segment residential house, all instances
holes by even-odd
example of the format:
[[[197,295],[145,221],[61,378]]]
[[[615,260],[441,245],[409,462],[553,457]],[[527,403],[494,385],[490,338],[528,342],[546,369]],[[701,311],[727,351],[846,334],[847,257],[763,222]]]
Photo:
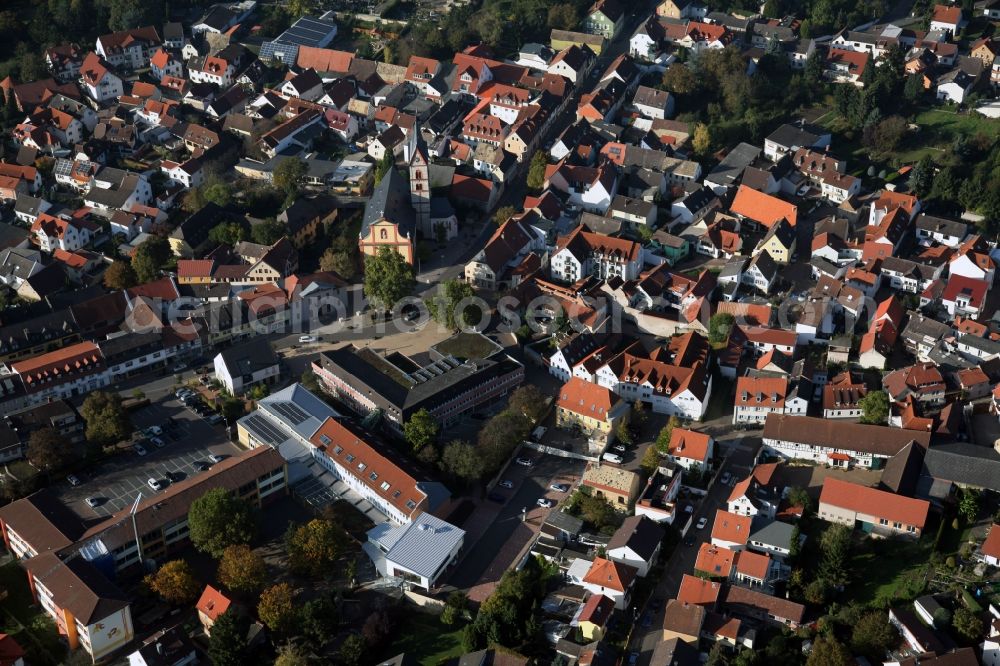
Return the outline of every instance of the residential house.
[[[954,275],[948,279],[940,298],[941,304],[949,315],[953,317],[957,315],[976,318],[982,313],[985,303],[985,298],[990,286],[985,280],[977,280],[958,275]],[[931,287],[921,295],[921,306],[935,299],[928,297]]]
[[[638,496],[640,480],[639,475],[631,471],[605,463],[588,463],[581,481],[582,485],[588,487],[594,496],[603,498],[618,511],[627,511],[633,504]]]
[[[83,61],[80,71],[84,92],[99,105],[111,100],[116,100],[124,94],[123,81],[113,70],[111,66],[96,53],[89,53]]]
[[[609,389],[573,376],[560,390],[556,405],[556,423],[561,428],[577,427],[588,437],[602,437],[611,442],[615,428],[630,413],[630,404],[622,400]]]
[[[232,601],[224,593],[207,584],[195,606],[199,620],[207,636],[210,636],[211,628],[221,615],[228,611],[232,605]]]
[[[674,100],[672,95],[668,92],[640,85],[636,90],[632,100],[632,105],[641,116],[652,119],[666,119],[672,117],[674,112]]]
[[[808,148],[820,150],[829,147],[831,140],[831,134],[824,128],[801,121],[791,124],[786,123],[780,126],[765,139],[764,148],[764,156],[776,163],[779,158],[787,154],[793,154],[801,148]],[[794,218],[790,220],[794,226]]]
[[[969,229],[966,223],[920,213],[916,218],[914,231],[917,239],[923,245],[929,245],[935,243],[957,249],[968,235]]]
[[[930,31],[940,31],[949,35],[957,35],[958,33],[966,23],[961,6],[936,4],[934,6],[929,28]]]
[[[913,440],[925,448],[929,445],[930,433],[852,423],[842,420],[833,420],[803,416],[771,414],[767,418],[762,436],[764,450],[773,455],[788,459],[801,459],[846,468],[854,466],[876,469],[882,468],[888,460]]]
[[[861,401],[867,393],[867,387],[862,383],[855,383],[848,373],[843,373],[842,378],[839,382],[836,378],[823,387],[823,396],[822,400],[823,418],[827,419],[850,418],[860,418],[863,414]]]
[[[773,521],[783,496],[783,489],[774,484],[774,475],[779,463],[757,464],[749,475],[734,485],[727,501],[727,509],[730,514],[748,516],[755,519],[758,515]]]
[[[726,588],[724,594],[720,600],[721,605],[731,614],[759,622],[765,622],[779,627],[784,626],[794,629],[801,625],[805,618],[806,609],[804,605],[742,586],[733,585]]]
[[[572,283],[589,276],[605,279],[616,276],[624,280],[633,280],[637,278],[643,264],[643,251],[641,245],[633,241],[606,236],[590,232],[586,227],[581,225],[568,235],[558,241],[550,261],[550,273],[554,278],[567,282]]]
[[[819,517],[828,521],[860,528],[865,532],[877,536],[905,537],[915,540],[920,537],[928,516],[930,505],[926,500],[915,499],[845,481],[828,476],[824,481],[818,512]]]
[[[615,603],[613,599],[602,594],[591,594],[574,619],[572,624],[578,627],[587,641],[599,641],[604,635],[605,629],[615,609]]]
[[[654,521],[642,515],[634,515],[625,519],[620,527],[613,534],[606,547],[607,558],[618,563],[629,565],[635,568],[639,577],[645,577],[656,563],[660,553],[661,544],[665,534],[664,530]]]
[[[671,460],[686,470],[702,471],[709,468],[713,458],[715,441],[710,435],[681,428],[674,427],[671,433],[671,437],[668,448],[668,455]]]
[[[796,244],[797,234],[794,228],[783,218],[774,223],[754,250],[752,256],[765,251],[776,264],[786,265],[793,261],[796,254]]]
[[[752,517],[734,514],[720,509],[716,512],[711,534],[711,543],[716,546],[723,547],[735,551],[739,551],[745,548],[751,532]]]
[[[883,377],[882,384],[890,399],[896,402],[902,402],[911,397],[920,404],[927,406],[940,406],[944,404],[946,387],[943,376],[935,363],[919,363],[914,365],[891,372]]]
[[[589,34],[599,35],[609,40],[615,39],[625,23],[625,13],[616,0],[598,0],[588,11],[582,22],[582,30]]]
[[[76,216],[55,217],[46,213],[41,213],[32,224],[30,231],[38,246],[44,252],[51,253],[58,249],[70,252],[78,250],[89,244],[99,229],[97,224],[85,218]]]
[[[216,378],[231,395],[238,396],[258,385],[265,386],[273,386],[279,380],[281,361],[266,339],[258,337],[240,345],[228,347],[215,356],[213,363]]]
[[[831,48],[827,52],[823,74],[826,79],[835,83],[848,83],[860,87],[864,86],[863,79],[865,70],[871,61],[871,56],[862,52]]]
[[[152,26],[146,26],[127,30],[119,31],[99,36],[96,42],[96,52],[113,66],[129,70],[140,69],[148,65],[152,54],[162,45],[162,41],[156,29]]]
[[[764,193],[752,189],[741,184],[730,207],[730,212],[740,219],[767,229],[773,226],[780,220],[784,220],[794,229],[797,219],[797,207],[793,204]]]
[[[605,215],[619,187],[619,180],[613,168],[606,164],[596,167],[573,166],[564,161],[546,168],[545,187],[551,188],[568,196],[568,203],[579,207],[587,211]]]
[[[596,557],[581,582],[582,587],[592,594],[600,594],[611,598],[618,610],[625,610],[631,603],[631,594],[638,572],[634,566],[600,557]]]
[[[662,640],[665,642],[670,641],[680,641],[695,646],[699,644],[703,627],[707,613],[706,608],[700,605],[680,601],[676,599],[672,599],[667,602],[664,617]]]
[[[395,579],[401,579],[414,586],[429,591],[438,587],[443,576],[447,575],[463,548],[465,531],[425,511],[408,524],[398,525],[384,523],[377,525],[367,533],[368,541],[363,547],[381,575]],[[379,477],[377,472],[370,472],[369,477],[376,481]],[[389,484],[387,479],[382,485]]]
[[[128,655],[128,666],[187,666],[191,664],[196,664],[198,660],[195,646],[182,626],[175,626],[157,632],[150,636],[141,647]]]
[[[770,414],[805,414],[808,407],[808,401],[792,388],[787,377],[759,377],[746,376],[738,378],[734,403],[733,424],[762,424]]]

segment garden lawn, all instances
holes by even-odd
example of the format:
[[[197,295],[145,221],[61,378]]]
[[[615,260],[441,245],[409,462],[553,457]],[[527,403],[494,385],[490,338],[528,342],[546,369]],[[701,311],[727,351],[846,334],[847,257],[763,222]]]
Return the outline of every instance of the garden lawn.
[[[462,644],[463,626],[449,627],[441,624],[437,616],[421,612],[408,613],[396,631],[397,637],[385,654],[391,657],[404,652],[423,666],[437,666],[465,653]]]
[[[867,538],[862,544],[853,543],[850,561],[851,580],[841,598],[854,600],[863,605],[875,604],[880,606],[882,600],[912,600],[922,592],[926,583],[926,572],[932,547],[932,537],[926,536],[918,542],[912,543],[895,540]]]
[[[914,163],[925,155],[937,156],[952,144],[957,135],[971,137],[979,133],[989,134],[997,131],[998,121],[976,113],[960,114],[946,108],[932,108],[917,114],[914,122],[920,126],[920,131],[909,135],[894,155],[903,163]]]

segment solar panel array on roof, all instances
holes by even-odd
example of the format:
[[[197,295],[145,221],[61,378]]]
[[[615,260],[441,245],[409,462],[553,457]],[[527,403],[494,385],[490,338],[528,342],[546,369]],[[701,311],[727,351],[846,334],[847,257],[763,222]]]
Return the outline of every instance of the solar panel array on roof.
[[[254,437],[264,442],[270,446],[276,446],[284,442],[287,438],[282,432],[264,418],[255,414],[252,414],[242,419],[244,424],[251,432]]]
[[[306,46],[319,48],[326,47],[337,33],[337,27],[335,22],[322,20],[307,16],[302,16],[295,23],[275,39],[262,44],[259,56],[261,60],[268,61],[279,60],[285,63],[292,63],[296,60],[299,46]]]
[[[282,403],[276,403],[272,405],[272,408],[294,425],[298,425],[306,421],[310,416],[293,403],[287,402]]]
[[[291,64],[297,60],[298,46],[293,44],[287,44],[273,41],[263,43],[259,56],[262,61],[267,62],[278,61]]]
[[[73,167],[73,161],[65,158],[60,158],[56,160],[53,170],[56,176],[68,176],[72,173]]]

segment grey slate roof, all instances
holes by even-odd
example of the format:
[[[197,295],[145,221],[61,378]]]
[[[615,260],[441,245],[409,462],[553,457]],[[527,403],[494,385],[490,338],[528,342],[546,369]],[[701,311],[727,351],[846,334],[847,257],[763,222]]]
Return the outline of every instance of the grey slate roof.
[[[220,354],[231,376],[235,377],[245,375],[249,375],[269,367],[279,364],[280,360],[266,338],[258,337],[238,346],[226,348]]]
[[[744,142],[733,148],[719,164],[710,171],[706,180],[726,186],[735,184],[745,168],[749,166],[760,156],[762,149]]]
[[[409,185],[405,177],[395,168],[390,168],[377,186],[365,208],[365,214],[360,234],[362,238],[368,235],[370,226],[382,219],[386,219],[398,225],[402,234],[415,240],[415,212],[411,203]]]
[[[922,476],[940,480],[950,481],[959,484],[1000,491],[1000,454],[990,447],[966,443],[957,442],[931,447],[924,455]]]
[[[748,538],[748,542],[758,542],[781,549],[788,550],[791,543],[792,533],[794,529],[793,525],[779,521],[773,521],[754,532],[752,532]]]

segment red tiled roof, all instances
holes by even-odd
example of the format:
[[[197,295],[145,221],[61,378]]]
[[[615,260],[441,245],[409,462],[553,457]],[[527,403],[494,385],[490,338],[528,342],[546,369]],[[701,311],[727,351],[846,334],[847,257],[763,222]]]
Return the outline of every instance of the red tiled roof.
[[[592,594],[584,605],[579,617],[579,622],[588,622],[603,627],[607,622],[615,608],[615,602],[610,598],[601,594]]]
[[[786,396],[788,392],[788,379],[784,377],[756,377],[744,376],[738,378],[734,402],[735,406],[748,406],[774,408],[779,408],[784,406]]]
[[[962,10],[960,6],[951,6],[938,4],[934,6],[933,17],[933,21],[957,26],[962,21]]]
[[[637,569],[629,565],[613,561],[600,557],[596,557],[587,573],[583,578],[583,582],[622,592],[628,590],[637,575]]]
[[[927,501],[915,499],[845,481],[829,476],[824,482],[820,498],[821,503],[896,522],[922,530],[926,521],[930,505]]]
[[[706,542],[701,544],[694,568],[698,571],[706,572],[710,577],[728,578],[732,571],[736,553],[724,547],[714,545]]]
[[[720,583],[696,577],[688,574],[684,574],[676,599],[682,603],[688,603],[698,605],[714,606],[718,599],[721,591],[721,587]]]
[[[675,457],[685,458],[701,462],[706,462],[708,455],[708,451],[711,437],[707,434],[679,428],[673,428],[668,453]]]
[[[713,540],[717,539],[738,544],[745,544],[748,538],[752,521],[751,517],[736,515],[720,509],[716,513],[711,536]]]
[[[770,558],[766,555],[761,554],[748,551],[741,551],[736,554],[736,567],[737,573],[761,580],[766,580],[770,565]]]
[[[221,592],[210,585],[206,585],[205,589],[196,604],[196,609],[214,622],[221,615],[229,608],[232,601]]]
[[[593,418],[599,421],[607,421],[609,413],[617,402],[617,398],[609,389],[577,377],[573,377],[561,387],[557,403],[558,407],[582,416]]]
[[[797,207],[793,204],[743,185],[741,184],[730,208],[731,212],[759,223],[768,229],[780,220],[785,219],[793,228],[796,224],[797,216]]]
[[[1000,558],[1000,527],[995,522],[991,527],[987,536],[981,547],[981,550],[984,555],[990,556],[996,558]]]

